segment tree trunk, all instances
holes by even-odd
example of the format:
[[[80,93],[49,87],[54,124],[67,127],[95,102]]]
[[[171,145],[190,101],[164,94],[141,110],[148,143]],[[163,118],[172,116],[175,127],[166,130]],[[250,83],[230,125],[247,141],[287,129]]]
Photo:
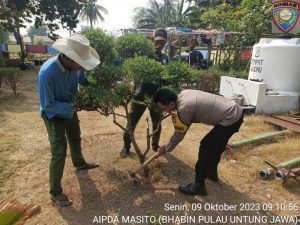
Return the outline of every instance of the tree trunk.
[[[0,60],[3,60],[3,55],[1,50],[0,53]]]
[[[16,31],[13,32],[16,40],[17,42],[18,45],[19,43],[21,51],[20,54],[21,62],[23,66],[25,59],[25,54],[24,45],[20,32],[20,28],[18,27]]]
[[[93,21],[90,17],[90,28],[93,29]]]

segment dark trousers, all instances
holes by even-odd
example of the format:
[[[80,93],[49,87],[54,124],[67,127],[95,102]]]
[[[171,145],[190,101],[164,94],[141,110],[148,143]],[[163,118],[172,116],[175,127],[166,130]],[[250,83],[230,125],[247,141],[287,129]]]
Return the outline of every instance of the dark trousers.
[[[148,106],[141,104],[136,103],[138,102],[132,102],[131,109],[129,116],[131,121],[131,125],[134,133],[134,131],[140,119],[145,111],[147,107]],[[152,128],[153,132],[157,128],[159,121],[160,117],[160,113],[156,112],[152,107],[149,107],[150,115],[152,123]],[[158,131],[152,137],[152,147],[157,147],[159,144],[160,135],[161,131],[161,126],[159,126]],[[130,149],[131,143],[131,141],[130,136],[128,132],[125,132],[123,137],[124,145],[125,148]]]
[[[62,179],[65,162],[67,147],[67,138],[69,144],[72,162],[75,167],[78,167],[86,163],[82,154],[81,150],[81,146],[80,129],[78,117],[76,112],[74,112],[73,119],[68,119],[56,118],[52,120],[48,120],[45,115],[43,117],[46,128],[47,129],[48,137],[51,147],[51,157],[49,173],[50,187],[50,194],[55,196],[62,193],[61,180]]]
[[[227,126],[217,125],[201,140],[199,149],[198,160],[195,167],[195,171],[196,175],[195,178],[195,182],[200,184],[204,184],[205,179],[209,173],[213,173],[217,172],[217,168],[221,158],[221,155],[225,149],[228,142],[232,135],[236,132],[238,132],[240,127],[243,122],[243,114],[242,117],[235,123],[231,125]]]

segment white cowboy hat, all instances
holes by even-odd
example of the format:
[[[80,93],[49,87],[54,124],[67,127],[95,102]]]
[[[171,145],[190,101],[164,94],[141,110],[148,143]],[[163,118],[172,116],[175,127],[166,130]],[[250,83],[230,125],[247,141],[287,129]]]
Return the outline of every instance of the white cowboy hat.
[[[98,54],[94,48],[90,47],[90,43],[88,39],[82,35],[80,34],[74,34],[69,37],[70,38],[65,38],[56,40],[52,46],[54,48],[62,53],[85,69],[88,70],[94,69],[100,62],[100,58]]]

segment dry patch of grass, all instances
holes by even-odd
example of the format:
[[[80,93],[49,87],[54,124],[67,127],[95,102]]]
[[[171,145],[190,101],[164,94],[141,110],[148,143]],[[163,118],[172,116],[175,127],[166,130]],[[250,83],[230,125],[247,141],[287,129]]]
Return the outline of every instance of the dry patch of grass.
[[[259,202],[266,203],[273,203],[275,214],[288,215],[298,215],[300,211],[288,210],[277,210],[275,205],[282,204],[287,205],[291,203],[300,202],[300,184],[292,180],[286,182],[282,182],[275,179],[273,174],[269,179],[263,180],[259,178],[259,171],[270,167],[263,160],[268,160],[276,165],[293,159],[299,157],[300,150],[299,152],[300,145],[299,134],[291,131],[288,135],[277,137],[261,143],[244,146],[234,150],[234,153],[230,152],[225,152],[221,165],[220,170],[221,177],[227,182],[233,184],[237,191],[245,192],[254,199]],[[234,137],[239,136],[246,139],[253,137],[272,131],[277,131],[274,127],[264,122],[263,121],[261,116],[254,115],[252,116],[247,116],[244,124],[241,129],[241,132]]]
[[[0,141],[0,153],[1,151],[0,158],[0,187],[3,187],[5,183],[13,173],[14,170],[10,170],[11,167],[9,159],[10,155],[13,154],[18,147],[19,143],[18,137],[15,135],[15,131],[11,129],[7,129],[7,128],[9,124],[7,120],[2,118],[6,116],[3,113],[0,118],[0,125],[1,123],[0,132],[1,136]]]
[[[139,164],[136,154],[122,160],[119,156],[123,143],[123,132],[113,124],[112,119],[101,116],[96,112],[78,112],[81,124],[83,153],[87,161],[99,163],[100,168],[86,172],[76,173],[69,156],[67,158],[62,184],[64,191],[75,202],[71,208],[61,209],[52,206],[49,198],[48,175],[48,168],[50,157],[50,149],[42,119],[38,116],[39,102],[37,94],[36,71],[29,71],[24,74],[22,83],[19,90],[22,94],[15,99],[6,95],[5,88],[0,95],[0,133],[0,199],[9,199],[13,198],[42,205],[42,213],[28,223],[33,225],[40,224],[72,224],[81,225],[92,224],[93,216],[108,215],[182,215],[187,212],[166,212],[163,207],[165,203],[191,205],[195,203],[218,203],[237,204],[249,202],[271,203],[275,204],[280,203],[300,202],[299,184],[289,182],[283,185],[279,180],[260,180],[257,175],[257,171],[269,167],[262,162],[267,159],[276,164],[299,156],[300,140],[298,134],[292,132],[288,135],[260,144],[242,147],[233,152],[225,152],[220,164],[219,173],[221,180],[220,185],[208,181],[207,186],[209,194],[207,197],[189,197],[181,195],[177,190],[178,185],[190,182],[194,179],[194,166],[197,161],[199,142],[212,127],[201,124],[192,125],[186,137],[172,153],[155,161],[150,166],[150,178],[143,178],[135,185],[128,176],[128,171],[135,169]],[[262,116],[256,115],[246,116],[239,133],[235,134],[230,143],[254,137],[277,129],[263,122]],[[161,138],[161,144],[167,142],[174,129],[169,118],[162,123],[163,130]],[[145,122],[146,112],[137,127],[136,132],[137,139],[141,145],[145,147]],[[230,212],[206,211],[192,211],[186,215],[230,215]],[[284,215],[299,215],[299,212],[274,210],[273,213]],[[258,212],[247,212],[246,215],[256,215]],[[243,215],[243,212],[237,211],[236,215]]]

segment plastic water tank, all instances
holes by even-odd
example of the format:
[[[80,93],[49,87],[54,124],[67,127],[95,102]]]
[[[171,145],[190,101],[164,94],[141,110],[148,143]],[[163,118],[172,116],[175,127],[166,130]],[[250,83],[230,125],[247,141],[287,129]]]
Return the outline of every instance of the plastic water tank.
[[[262,38],[259,43],[253,46],[253,50],[252,54],[250,70],[248,80],[256,81],[266,83],[268,89],[272,89],[280,91],[289,92],[300,92],[300,38],[284,39],[278,39]]]

